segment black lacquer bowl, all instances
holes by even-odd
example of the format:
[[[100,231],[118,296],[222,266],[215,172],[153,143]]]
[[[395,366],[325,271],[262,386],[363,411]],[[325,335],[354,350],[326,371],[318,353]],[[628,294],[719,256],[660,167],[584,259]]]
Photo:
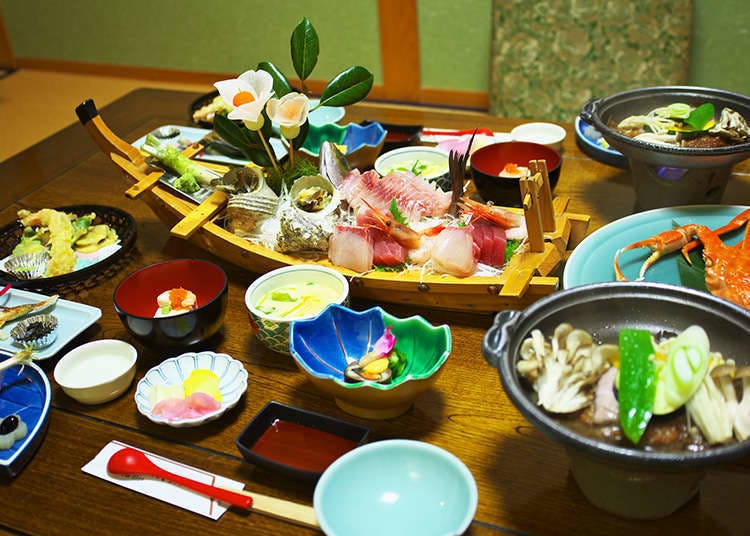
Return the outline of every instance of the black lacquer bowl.
[[[554,440],[563,444],[569,455],[572,473],[584,494],[596,506],[625,517],[654,518],[666,516],[684,504],[697,492],[700,481],[709,467],[750,453],[750,441],[718,446],[699,452],[660,452],[617,446],[580,435],[558,421],[536,404],[536,395],[516,369],[522,342],[536,328],[549,337],[559,323],[566,322],[594,334],[595,340],[616,344],[620,329],[629,328],[645,329],[655,334],[662,331],[678,333],[694,323],[702,326],[709,336],[712,351],[721,352],[725,359],[733,358],[738,366],[750,365],[750,356],[746,350],[750,334],[750,311],[707,293],[681,287],[654,283],[612,282],[579,286],[553,294],[538,301],[522,311],[504,311],[498,314],[483,340],[483,353],[487,361],[498,370],[503,387],[512,402],[530,423]]]

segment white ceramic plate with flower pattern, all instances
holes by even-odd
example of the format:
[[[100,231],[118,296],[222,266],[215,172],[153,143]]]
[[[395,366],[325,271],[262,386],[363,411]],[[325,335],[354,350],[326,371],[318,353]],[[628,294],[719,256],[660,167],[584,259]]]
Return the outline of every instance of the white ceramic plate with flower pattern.
[[[247,372],[241,362],[226,354],[204,351],[199,353],[189,352],[166,360],[159,365],[150,369],[142,379],[138,382],[135,395],[135,401],[139,412],[153,422],[174,427],[194,427],[217,419],[229,409],[235,406],[247,389]],[[197,369],[209,370],[217,375],[219,379],[219,390],[221,394],[220,406],[216,411],[192,418],[170,419],[152,413],[150,394],[154,386],[175,385],[182,385],[185,379],[189,377],[192,371]]]

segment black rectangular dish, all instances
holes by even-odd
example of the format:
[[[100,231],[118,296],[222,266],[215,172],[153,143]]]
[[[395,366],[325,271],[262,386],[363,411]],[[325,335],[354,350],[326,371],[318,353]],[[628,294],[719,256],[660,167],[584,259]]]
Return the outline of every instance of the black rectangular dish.
[[[315,482],[327,467],[343,454],[365,443],[370,433],[369,428],[337,419],[321,414],[271,401],[254,417],[236,440],[236,445],[247,461],[257,465],[280,472],[291,477]]]

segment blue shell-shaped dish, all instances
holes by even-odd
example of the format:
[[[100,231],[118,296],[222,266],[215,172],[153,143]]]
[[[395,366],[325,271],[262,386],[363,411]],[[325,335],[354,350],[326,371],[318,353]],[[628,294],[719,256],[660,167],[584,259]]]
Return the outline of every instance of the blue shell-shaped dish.
[[[373,166],[383,147],[387,132],[379,122],[373,122],[366,125],[351,123],[345,126],[331,123],[322,125],[310,125],[309,131],[305,141],[299,151],[306,158],[317,161],[319,157],[321,144],[326,140],[337,144],[346,146],[345,156],[349,165],[353,168],[365,169]]]
[[[360,312],[333,303],[314,319],[292,322],[290,329],[290,350],[299,365],[310,375],[320,379],[328,379],[348,389],[367,386],[380,390],[394,389],[408,380],[426,379],[433,375],[445,362],[451,350],[451,335],[448,325],[434,327],[419,315],[403,319],[388,314],[379,306]],[[391,326],[392,333],[396,336],[396,349],[408,358],[404,373],[389,383],[362,382],[347,382],[344,378],[344,370],[348,364],[359,359],[373,348],[374,344],[383,333],[386,326]]]

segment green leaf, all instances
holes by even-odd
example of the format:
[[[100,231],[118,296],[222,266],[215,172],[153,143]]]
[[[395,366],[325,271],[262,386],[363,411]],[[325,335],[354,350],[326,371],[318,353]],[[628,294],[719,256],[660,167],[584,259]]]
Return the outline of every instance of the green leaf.
[[[292,144],[295,149],[298,149],[302,147],[306,139],[309,132],[309,122],[307,119],[300,127],[300,131],[297,137],[292,140]]]
[[[258,64],[256,70],[262,70],[269,73],[272,77],[273,81],[273,87],[276,98],[279,98],[293,91],[292,87],[288,80],[285,76],[273,63],[264,61]]]
[[[320,104],[324,106],[345,106],[353,104],[365,98],[369,92],[373,84],[373,75],[366,69],[360,66],[354,66],[342,72],[329,82],[322,94],[320,100]]]
[[[677,259],[677,267],[681,285],[698,290],[707,291],[705,280],[705,264],[702,256],[695,249],[688,254],[692,263],[690,265],[681,254]]]
[[[714,118],[715,110],[713,103],[704,103],[693,110],[684,122],[689,125],[694,129],[699,131],[704,130],[708,122]]]
[[[390,205],[389,210],[393,216],[396,222],[402,225],[408,225],[408,222],[399,209],[397,202],[395,197],[393,197]]]
[[[260,166],[270,166],[271,162],[263,146],[259,136],[256,132],[251,131],[242,125],[222,115],[217,114],[214,118],[214,129],[218,135],[228,143],[240,150],[250,160]],[[270,121],[266,121],[268,124],[268,131],[270,134]],[[264,125],[264,132],[267,127]]]
[[[291,37],[291,55],[294,68],[297,74],[301,80],[305,80],[311,73],[317,62],[319,51],[319,44],[317,34],[313,26],[307,18],[303,17],[299,24],[295,28]]]

